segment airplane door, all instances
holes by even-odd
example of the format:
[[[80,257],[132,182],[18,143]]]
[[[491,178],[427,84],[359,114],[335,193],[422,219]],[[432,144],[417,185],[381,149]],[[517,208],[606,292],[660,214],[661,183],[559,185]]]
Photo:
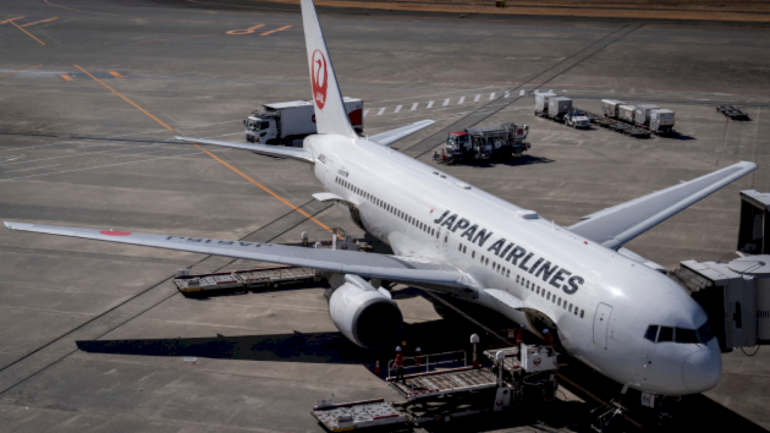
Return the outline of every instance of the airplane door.
[[[594,343],[598,346],[607,349],[607,339],[608,329],[612,308],[610,305],[603,303],[599,303],[595,314],[593,330],[594,336]]]

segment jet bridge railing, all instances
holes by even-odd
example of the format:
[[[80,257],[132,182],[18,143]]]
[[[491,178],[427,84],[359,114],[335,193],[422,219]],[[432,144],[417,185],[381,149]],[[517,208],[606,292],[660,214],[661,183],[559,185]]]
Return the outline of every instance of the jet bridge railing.
[[[440,368],[448,369],[457,368],[464,368],[468,366],[467,357],[467,353],[463,350],[454,351],[431,354],[419,355],[404,358],[404,376],[430,372]],[[388,362],[388,366],[387,380],[396,377],[395,358]]]

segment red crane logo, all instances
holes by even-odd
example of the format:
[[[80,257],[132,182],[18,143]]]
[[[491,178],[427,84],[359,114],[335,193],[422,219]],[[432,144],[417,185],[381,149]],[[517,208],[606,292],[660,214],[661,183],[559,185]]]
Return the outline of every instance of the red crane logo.
[[[327,62],[324,55],[319,50],[315,50],[312,57],[312,66],[313,70],[311,75],[313,95],[316,105],[319,109],[323,109],[326,101],[328,83],[327,74]]]

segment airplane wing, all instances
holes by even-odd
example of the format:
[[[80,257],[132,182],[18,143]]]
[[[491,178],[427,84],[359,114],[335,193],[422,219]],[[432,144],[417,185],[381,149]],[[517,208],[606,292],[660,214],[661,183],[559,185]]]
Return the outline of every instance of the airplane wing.
[[[682,183],[631,201],[614,206],[581,218],[581,222],[569,227],[570,231],[616,250],[627,242],[716,191],[758,168],[756,164],[743,161],[687,182]]]
[[[307,149],[301,148],[259,144],[245,143],[185,137],[178,137],[177,135],[176,140],[201,144],[218,146],[239,149],[249,150],[254,152],[271,156],[277,156],[301,160],[305,162],[314,163],[315,161],[313,154]]]
[[[423,120],[411,124],[378,134],[367,137],[369,140],[374,141],[385,146],[387,146],[401,139],[435,123],[435,121],[429,120]]]
[[[469,293],[475,284],[461,271],[452,265],[427,259],[423,259],[350,251],[308,248],[282,245],[188,237],[123,232],[108,230],[98,230],[8,222],[4,222],[8,229],[111,242],[191,252],[312,268],[335,272],[410,284],[451,293]]]

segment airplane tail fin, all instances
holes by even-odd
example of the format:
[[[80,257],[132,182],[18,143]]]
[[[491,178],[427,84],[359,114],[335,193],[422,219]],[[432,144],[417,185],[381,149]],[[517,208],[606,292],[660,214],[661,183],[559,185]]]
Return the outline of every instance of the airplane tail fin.
[[[312,0],[301,0],[302,15],[313,95],[317,130],[319,134],[334,134],[354,138],[359,137],[349,122],[332,63],[326,45],[314,5]]]

